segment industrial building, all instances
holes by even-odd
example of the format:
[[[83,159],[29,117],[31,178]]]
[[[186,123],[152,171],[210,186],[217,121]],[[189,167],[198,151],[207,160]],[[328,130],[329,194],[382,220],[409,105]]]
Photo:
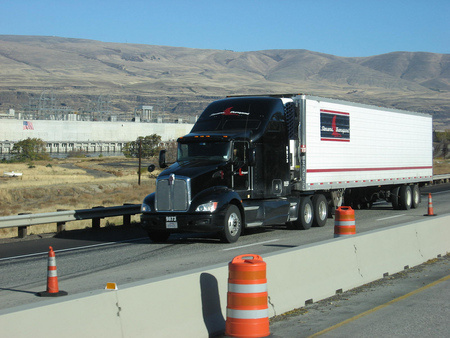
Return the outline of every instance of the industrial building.
[[[149,135],[156,134],[160,136],[162,141],[176,140],[177,138],[190,132],[193,124],[185,123],[148,123],[128,122],[84,121],[42,120],[22,120],[7,118],[2,118],[0,121],[0,154],[9,154],[14,144],[19,141],[29,138],[37,138],[41,139],[47,143],[47,151],[53,153],[62,153],[74,151],[97,152],[120,152],[125,143],[136,140],[140,136],[144,137]]]

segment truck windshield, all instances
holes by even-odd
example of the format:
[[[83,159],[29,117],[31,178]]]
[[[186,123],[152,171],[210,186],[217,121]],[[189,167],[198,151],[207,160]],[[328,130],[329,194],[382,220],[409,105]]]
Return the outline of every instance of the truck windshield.
[[[226,142],[202,142],[200,143],[179,143],[178,146],[177,161],[187,161],[200,160],[205,161],[224,162],[229,160],[231,152],[230,149],[230,143]]]

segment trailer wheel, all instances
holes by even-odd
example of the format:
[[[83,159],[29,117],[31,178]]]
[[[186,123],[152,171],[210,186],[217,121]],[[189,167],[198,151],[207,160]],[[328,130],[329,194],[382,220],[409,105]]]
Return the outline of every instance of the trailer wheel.
[[[400,188],[399,186],[395,186],[395,187],[391,189],[391,202],[394,209],[395,210],[399,210],[400,208],[399,202]]]
[[[314,209],[313,225],[315,226],[322,227],[326,224],[328,216],[328,203],[326,197],[322,194],[317,194],[312,197],[313,211]]]
[[[400,207],[404,210],[408,210],[411,208],[412,204],[412,194],[411,187],[408,185],[404,185],[400,187],[399,202]]]
[[[311,228],[313,222],[314,214],[314,210],[312,202],[309,197],[301,197],[300,202],[298,208],[298,216],[297,220],[291,222],[291,228],[297,230],[306,230]]]
[[[225,215],[224,224],[224,228],[220,235],[222,242],[229,243],[233,243],[237,241],[240,235],[242,228],[241,214],[239,208],[236,206],[231,204],[227,208]]]
[[[170,235],[170,233],[166,231],[148,231],[148,235],[149,239],[153,242],[158,243],[166,242],[168,239]]]
[[[419,206],[421,199],[419,186],[416,184],[415,183],[412,187],[412,203],[411,207],[413,208],[417,208]]]

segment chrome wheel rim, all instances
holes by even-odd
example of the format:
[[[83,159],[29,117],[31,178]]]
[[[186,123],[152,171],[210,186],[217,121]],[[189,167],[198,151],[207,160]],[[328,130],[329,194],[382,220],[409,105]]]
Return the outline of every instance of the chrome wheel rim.
[[[327,208],[326,203],[323,202],[319,204],[318,209],[318,213],[321,220],[324,220],[327,216]]]
[[[228,221],[228,229],[231,236],[235,236],[239,232],[240,226],[240,221],[238,215],[235,213],[233,213],[229,216]]]
[[[304,209],[304,220],[307,224],[311,222],[313,216],[312,215],[312,209],[311,205],[307,204]]]

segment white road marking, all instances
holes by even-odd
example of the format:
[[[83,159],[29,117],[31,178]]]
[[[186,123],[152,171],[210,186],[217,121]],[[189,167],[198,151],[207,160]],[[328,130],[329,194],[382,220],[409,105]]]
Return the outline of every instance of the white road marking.
[[[134,242],[149,239],[146,237],[142,238],[140,238],[129,240],[120,241],[114,242],[109,242],[96,244],[77,247],[64,249],[56,250],[54,250],[55,253],[62,252],[81,250],[83,249],[90,248],[99,247],[109,245],[125,243],[130,242]],[[48,250],[47,252],[35,253],[23,255],[0,258],[0,261],[9,260],[13,259],[24,258],[42,255],[48,255]]]
[[[280,240],[278,239],[274,239],[272,240],[261,242],[245,245],[240,246],[231,248],[223,249],[223,251],[228,251],[242,248],[247,247],[259,245],[268,243]]]
[[[391,219],[404,216],[407,214],[399,214],[401,215],[397,215],[383,218],[378,219],[375,221],[381,221],[389,219]]]

